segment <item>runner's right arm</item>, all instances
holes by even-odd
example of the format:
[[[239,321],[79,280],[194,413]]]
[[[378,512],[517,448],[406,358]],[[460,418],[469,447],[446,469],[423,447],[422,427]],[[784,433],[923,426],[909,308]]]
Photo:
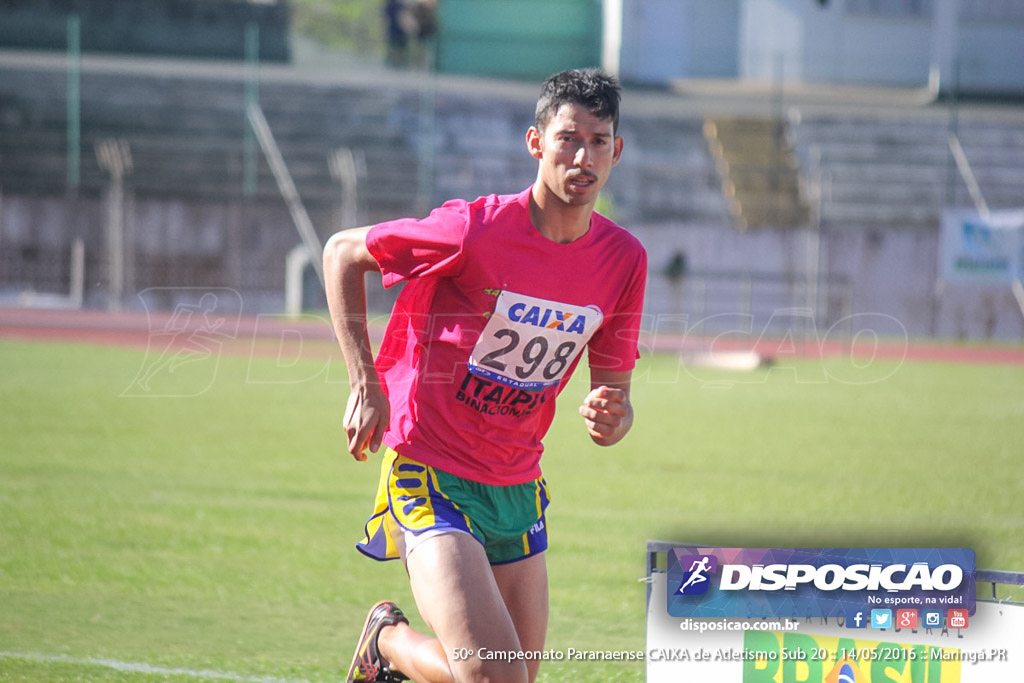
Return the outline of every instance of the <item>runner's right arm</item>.
[[[348,450],[357,461],[367,460],[366,450],[377,452],[389,422],[390,407],[374,364],[367,326],[366,291],[364,277],[367,272],[379,272],[380,268],[366,246],[366,237],[369,227],[339,231],[331,237],[324,249],[323,260],[326,295],[335,334],[344,355],[351,388],[343,424],[348,440]]]

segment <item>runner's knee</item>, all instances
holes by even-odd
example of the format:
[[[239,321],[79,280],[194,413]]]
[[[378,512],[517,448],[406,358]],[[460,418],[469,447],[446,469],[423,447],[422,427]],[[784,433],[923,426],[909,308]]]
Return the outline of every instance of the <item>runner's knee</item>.
[[[528,683],[529,676],[525,661],[517,659],[512,660],[504,653],[493,652],[487,651],[484,657],[474,657],[470,660],[452,663],[452,670],[456,683]]]

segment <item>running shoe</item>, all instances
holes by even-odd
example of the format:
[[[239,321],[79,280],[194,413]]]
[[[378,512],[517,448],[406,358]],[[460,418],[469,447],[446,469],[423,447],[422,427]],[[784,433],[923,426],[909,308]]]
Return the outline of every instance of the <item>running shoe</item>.
[[[347,683],[389,683],[408,680],[406,676],[382,667],[377,644],[380,631],[384,627],[409,622],[399,607],[392,602],[382,600],[372,607],[368,615],[361,635],[346,679]]]

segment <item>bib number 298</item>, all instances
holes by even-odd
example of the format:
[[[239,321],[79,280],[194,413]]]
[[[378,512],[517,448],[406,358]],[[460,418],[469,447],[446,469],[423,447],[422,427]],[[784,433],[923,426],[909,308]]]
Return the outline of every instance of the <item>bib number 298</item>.
[[[523,380],[531,377],[539,370],[544,380],[551,380],[562,375],[575,354],[577,343],[573,341],[565,341],[558,345],[551,358],[547,361],[550,343],[547,338],[540,336],[534,337],[521,346],[519,333],[511,329],[504,329],[496,332],[494,337],[508,340],[505,345],[487,354],[480,360],[480,364],[504,373],[509,369],[506,360],[515,363],[513,370],[516,377]],[[513,359],[504,359],[508,354],[513,354]]]
[[[583,307],[555,302],[505,291],[499,297],[496,308],[472,352],[469,367],[473,373],[520,389],[535,390],[554,385],[560,381],[602,321],[602,313],[595,307]]]

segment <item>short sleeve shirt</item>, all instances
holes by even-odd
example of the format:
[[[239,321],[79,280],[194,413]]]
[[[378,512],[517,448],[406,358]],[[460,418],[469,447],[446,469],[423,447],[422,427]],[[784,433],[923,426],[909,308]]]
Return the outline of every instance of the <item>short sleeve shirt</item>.
[[[385,287],[404,282],[376,360],[391,406],[391,420],[383,442],[400,453],[457,476],[492,485],[520,484],[540,476],[542,441],[554,417],[556,399],[586,349],[589,366],[618,371],[632,370],[637,358],[647,267],[647,255],[635,236],[595,212],[588,233],[570,244],[560,244],[543,237],[530,220],[530,188],[518,194],[449,201],[423,219],[405,219],[378,224],[368,232],[367,246],[381,268]]]

